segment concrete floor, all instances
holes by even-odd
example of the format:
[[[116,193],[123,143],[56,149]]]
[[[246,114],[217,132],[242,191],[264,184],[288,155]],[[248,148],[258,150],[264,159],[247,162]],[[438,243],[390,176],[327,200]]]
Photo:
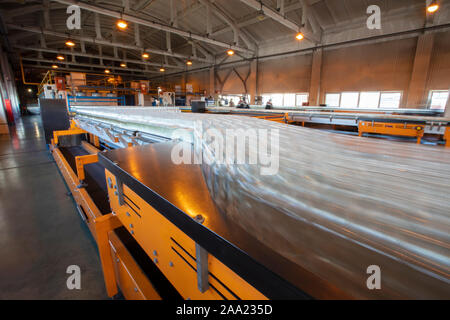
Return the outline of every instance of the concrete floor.
[[[19,121],[15,128],[10,128],[11,138],[0,134],[0,299],[107,299],[100,262],[95,244],[87,228],[78,215],[72,197],[67,195],[68,190],[58,169],[46,147],[41,126],[40,116],[28,116]],[[69,265],[78,265],[81,269],[81,290],[69,290],[65,284],[69,275],[65,271]]]

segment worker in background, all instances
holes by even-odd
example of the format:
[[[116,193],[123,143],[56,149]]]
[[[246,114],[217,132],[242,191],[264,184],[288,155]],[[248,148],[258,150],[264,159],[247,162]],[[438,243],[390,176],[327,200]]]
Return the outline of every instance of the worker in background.
[[[272,109],[273,109],[273,105],[272,100],[271,98],[266,104],[265,109],[269,110]]]
[[[229,107],[230,106],[232,108],[236,107],[234,102],[233,99],[230,99]]]
[[[237,108],[244,109],[250,109],[250,108],[245,99],[246,98],[241,98],[238,104]]]
[[[214,103],[214,98],[210,95],[209,97],[205,99],[206,103],[206,106],[213,105]]]

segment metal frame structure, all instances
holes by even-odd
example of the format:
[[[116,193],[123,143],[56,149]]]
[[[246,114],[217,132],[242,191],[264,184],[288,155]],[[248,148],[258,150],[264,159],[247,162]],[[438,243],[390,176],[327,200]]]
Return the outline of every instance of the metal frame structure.
[[[352,127],[357,129],[358,134],[361,138],[364,134],[370,134],[416,138],[420,145],[425,134],[440,136],[446,141],[446,147],[450,147],[450,119],[442,117],[431,117],[426,115],[431,111],[426,112],[422,110],[403,110],[404,114],[400,111],[398,115],[392,115],[393,111],[388,111],[376,110],[372,111],[368,110],[364,110],[360,113],[355,113],[357,110],[335,109],[331,109],[311,108],[295,111],[287,110],[270,110],[254,109],[248,110],[218,107],[209,107],[206,112],[213,113],[221,113],[235,115],[249,116],[272,121],[291,124],[299,124],[303,126],[310,125],[324,125],[329,126],[334,129]],[[415,116],[407,115],[416,112],[425,114],[422,116]],[[190,112],[190,108],[185,108],[182,112]]]
[[[250,246],[254,253],[261,249],[251,241],[242,240],[245,249],[235,246],[233,241],[221,236],[212,222],[218,220],[212,204],[208,206],[209,200],[202,196],[206,194],[198,182],[194,188],[189,183],[196,174],[192,168],[184,172],[165,158],[164,154],[169,155],[174,142],[170,141],[156,144],[139,135],[133,135],[139,148],[126,148],[135,146],[125,136],[127,132],[109,131],[105,136],[99,125],[93,123],[82,131],[75,121],[71,121],[70,129],[54,132],[50,149],[76,202],[81,218],[87,223],[98,246],[108,295],[113,298],[120,291],[128,299],[163,299],[153,276],[148,274],[137,261],[123,239],[118,235],[117,230],[121,229],[136,243],[150,262],[183,299],[312,299],[298,283],[285,280],[249,255],[245,246]],[[430,124],[430,118],[419,123],[395,121],[388,122],[378,114],[372,116],[381,118],[369,122],[370,114],[361,114],[357,124],[361,132],[401,135],[416,137],[419,141],[425,132],[425,123]],[[85,166],[96,164],[104,170],[106,187],[104,197],[108,198],[111,212],[103,216],[87,190]],[[80,145],[87,151],[87,155],[75,157],[75,169],[72,169],[59,147],[60,136],[82,135],[87,139]],[[276,111],[238,110],[234,114],[285,123],[299,123],[291,113]],[[169,184],[168,190],[179,195],[179,190],[171,187],[168,173],[176,170],[177,186],[184,190],[184,196],[191,199],[183,204],[156,187],[162,180]],[[325,292],[324,297],[344,297],[345,293],[336,288],[330,288],[319,281],[317,285]],[[99,146],[113,145],[117,149],[111,152],[100,152]],[[449,147],[450,127],[441,123]],[[189,210],[189,202],[202,204],[202,210]],[[158,167],[158,174],[148,168]],[[150,153],[159,157],[147,157]],[[184,176],[180,181],[178,174]],[[345,113],[337,116],[349,116]],[[106,140],[96,134],[102,134]],[[306,281],[317,281],[312,278]],[[273,254],[265,251],[265,255]],[[303,275],[302,271],[295,270]]]
[[[125,227],[152,259],[155,264],[184,298],[197,299],[266,299],[266,297],[291,298],[309,298],[309,297],[254,261],[244,253],[230,244],[226,244],[207,228],[202,227],[202,219],[193,220],[167,201],[133,180],[120,169],[89,142],[98,143],[98,139],[94,135],[76,127],[75,123],[71,121],[71,128],[63,131],[55,131],[50,150],[74,198],[82,220],[86,222],[98,246],[108,296],[113,297],[120,292],[128,299],[139,300],[150,299],[157,300],[162,299],[151,280],[138,264],[124,243],[113,230]],[[99,163],[105,167],[108,192],[112,213],[102,215],[83,184],[85,177],[85,165]],[[76,157],[76,174],[58,147],[59,137],[86,135],[89,141],[83,141],[82,146],[90,155]],[[157,225],[148,239],[149,233],[141,231]]]

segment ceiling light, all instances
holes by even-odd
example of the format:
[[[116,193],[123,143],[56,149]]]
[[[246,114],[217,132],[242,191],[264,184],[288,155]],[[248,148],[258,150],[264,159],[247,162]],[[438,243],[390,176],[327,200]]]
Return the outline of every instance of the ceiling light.
[[[227,53],[229,56],[233,56],[235,54],[234,50],[231,49],[227,51]]]
[[[147,53],[142,53],[142,58],[147,59],[151,56]]]
[[[30,93],[32,93],[34,91],[30,88],[29,88],[26,90]]]
[[[126,21],[122,20],[118,20],[116,24],[119,29],[124,30],[128,27],[128,23]]]
[[[104,72],[108,74],[111,72],[109,69],[105,69],[105,71]]]
[[[165,68],[160,68],[160,72],[165,72]]]
[[[430,13],[434,13],[438,10],[440,6],[439,5],[436,1],[432,1],[428,7],[427,6],[427,11]]]
[[[120,65],[121,67],[126,68],[127,67],[126,63],[122,62]]]
[[[61,55],[59,55],[58,54],[57,59],[61,61],[65,60],[65,57]]]
[[[193,64],[194,63],[190,60],[189,59],[186,63],[188,66],[192,66]]]
[[[56,65],[52,65],[53,70],[54,69],[58,69],[58,66]]]
[[[296,39],[300,41],[304,39],[304,35],[300,32],[296,35]]]
[[[266,16],[265,18],[265,14],[263,10],[260,10],[258,13],[257,19],[260,21],[261,21],[265,20]]]
[[[75,46],[75,42],[71,40],[68,40],[65,42],[66,46],[70,47],[74,47]]]

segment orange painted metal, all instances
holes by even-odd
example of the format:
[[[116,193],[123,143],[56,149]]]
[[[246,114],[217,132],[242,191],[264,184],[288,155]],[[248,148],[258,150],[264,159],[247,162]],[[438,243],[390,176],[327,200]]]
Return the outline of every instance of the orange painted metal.
[[[449,147],[450,147],[450,127],[447,127],[444,135],[444,140],[446,141],[446,145],[444,146]]]
[[[160,296],[155,289],[152,284],[139,266],[138,266],[133,258],[126,248],[114,232],[109,232],[109,244],[110,254],[113,258],[113,271],[118,284],[122,293],[127,300],[161,300]]]
[[[115,176],[106,169],[106,179],[112,182],[108,188],[110,203],[112,210],[128,230],[159,269],[185,299],[204,300],[236,299],[254,300],[267,299],[267,298],[212,255],[208,257],[209,282],[210,288],[202,294],[197,287],[196,256],[195,242],[146,202],[125,185],[123,185],[122,191],[127,200],[124,205],[120,205],[117,182]]]
[[[420,144],[421,143],[421,139],[424,135],[425,126],[421,124],[414,124],[392,123],[379,122],[365,121],[360,121],[359,126],[359,136],[361,136],[365,133],[369,133],[399,136],[413,137],[417,138],[417,143]]]
[[[82,148],[90,154],[97,154],[101,151],[91,144],[85,141],[82,141],[81,144]]]
[[[72,128],[68,130],[56,131],[53,132],[53,141],[54,145],[57,145],[59,142],[59,137],[64,136],[68,136],[73,135],[84,134],[88,132],[78,128]]]
[[[97,243],[103,269],[105,284],[107,290],[108,296],[112,297],[118,293],[113,264],[108,237],[108,232],[121,226],[120,221],[113,214],[102,215],[85,188],[78,188],[78,177],[74,172],[67,161],[64,157],[59,149],[53,147],[51,150],[54,158],[73,196],[78,208],[80,214],[82,218],[87,224],[93,236]]]
[[[85,175],[84,166],[88,164],[97,163],[98,161],[98,155],[96,154],[92,154],[84,156],[79,156],[75,157],[78,180],[83,181],[85,180]]]

